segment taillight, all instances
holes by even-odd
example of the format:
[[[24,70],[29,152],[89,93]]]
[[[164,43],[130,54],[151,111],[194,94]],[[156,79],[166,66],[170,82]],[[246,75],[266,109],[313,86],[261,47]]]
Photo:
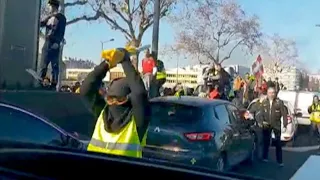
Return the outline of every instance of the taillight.
[[[287,121],[288,123],[292,123],[292,119],[294,119],[290,116],[287,116]]]
[[[193,141],[207,141],[211,140],[214,136],[214,133],[212,132],[207,132],[203,133],[185,133],[184,135],[188,140]]]

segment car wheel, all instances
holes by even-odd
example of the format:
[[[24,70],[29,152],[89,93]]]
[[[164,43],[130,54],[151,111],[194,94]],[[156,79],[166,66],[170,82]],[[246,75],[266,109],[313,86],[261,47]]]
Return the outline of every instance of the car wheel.
[[[215,169],[220,172],[223,172],[227,170],[228,169],[227,160],[226,161],[227,157],[225,154],[223,154],[217,159],[216,163],[216,167]]]

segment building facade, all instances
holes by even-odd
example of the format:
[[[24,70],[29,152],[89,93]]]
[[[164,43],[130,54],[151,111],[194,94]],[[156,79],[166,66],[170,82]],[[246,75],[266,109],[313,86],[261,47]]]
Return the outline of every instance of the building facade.
[[[193,88],[197,87],[200,84],[198,79],[203,80],[202,76],[202,72],[204,67],[207,67],[207,65],[197,65],[193,66],[187,66],[183,68],[179,68],[167,69],[166,72],[167,75],[166,82],[163,87],[170,87],[170,88],[174,87],[177,83],[181,83],[183,85],[187,87]],[[80,81],[84,79],[93,69],[67,69],[66,72],[66,79],[70,81]],[[124,77],[125,77],[121,64],[116,67],[111,69],[107,74],[104,80],[105,81],[107,82],[117,78]],[[239,69],[235,69],[236,72]],[[247,68],[245,72],[247,72]],[[228,68],[229,66],[225,67]]]
[[[291,67],[286,69],[285,69],[278,73],[272,73],[266,69],[265,70],[264,75],[265,79],[272,78],[270,79],[275,80],[276,77],[278,77],[280,83],[282,83],[287,89],[288,90],[299,90],[303,87],[299,87],[301,86],[302,77],[301,79],[301,70],[295,67]]]
[[[167,77],[166,82],[164,85],[164,87],[173,87],[178,83],[180,83],[187,87],[195,88],[197,86],[197,82],[198,72],[192,69],[186,68],[173,68],[175,69],[170,69],[166,71]]]

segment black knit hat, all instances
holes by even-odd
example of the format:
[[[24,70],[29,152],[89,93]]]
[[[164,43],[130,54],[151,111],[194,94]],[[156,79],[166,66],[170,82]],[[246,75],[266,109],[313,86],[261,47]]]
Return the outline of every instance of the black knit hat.
[[[128,96],[131,92],[131,91],[127,82],[127,79],[125,78],[119,78],[119,79],[112,80],[108,86],[107,95],[110,96],[120,97],[124,97]]]
[[[48,3],[49,4],[53,6],[59,7],[60,3],[60,1],[58,0],[49,0]]]

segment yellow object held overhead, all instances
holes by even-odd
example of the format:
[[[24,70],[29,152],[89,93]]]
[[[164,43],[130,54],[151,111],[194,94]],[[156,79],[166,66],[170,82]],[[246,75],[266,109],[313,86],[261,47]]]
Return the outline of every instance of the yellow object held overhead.
[[[128,52],[131,56],[132,55],[137,54],[137,48],[133,46],[126,46],[125,48]]]
[[[103,50],[101,54],[101,57],[108,62],[111,68],[116,66],[118,62],[121,62],[125,56],[125,52],[124,52],[120,49],[115,48],[113,49]],[[133,46],[126,46],[124,49],[131,55],[137,54],[137,48]]]
[[[106,60],[109,64],[111,68],[116,66],[118,62],[119,62],[124,58],[125,54],[124,52],[118,49],[114,48],[115,49],[103,50],[101,56],[101,57]]]
[[[146,133],[144,136],[142,142],[140,142],[134,117],[132,119],[119,133],[109,133],[105,131],[105,127],[104,123],[103,116],[104,111],[103,110],[97,121],[93,135],[87,149],[88,151],[97,152],[116,155],[134,157],[138,158],[142,158],[142,149],[144,145],[145,147],[146,141]]]

